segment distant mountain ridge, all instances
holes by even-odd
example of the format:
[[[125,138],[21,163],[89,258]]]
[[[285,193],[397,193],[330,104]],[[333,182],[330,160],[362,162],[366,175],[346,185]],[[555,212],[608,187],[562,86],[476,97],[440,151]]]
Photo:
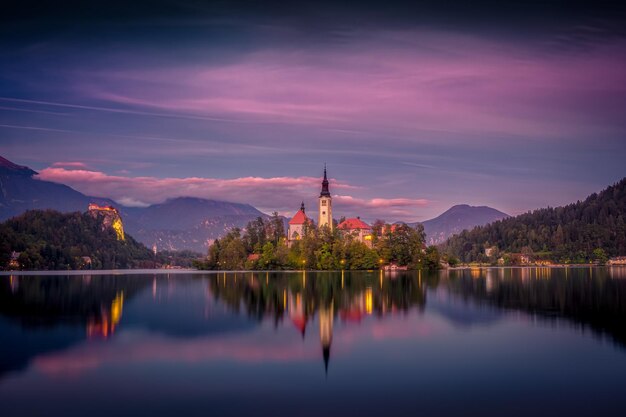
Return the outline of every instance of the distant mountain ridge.
[[[221,236],[227,231],[235,227],[242,228],[250,221],[258,217],[269,218],[268,216],[249,204],[236,203],[188,197],[179,197],[144,208],[123,208],[123,214],[129,231],[140,241],[150,246],[156,244],[158,249],[174,250],[187,249],[205,253],[208,248],[207,241]]]
[[[120,205],[109,199],[85,195],[65,185],[32,178],[37,172],[27,167],[18,165],[0,156],[0,221],[19,215],[28,210],[37,209],[51,209],[63,212],[85,211],[89,203],[113,206],[119,210],[124,222],[125,230],[142,243],[149,247],[156,245],[158,250],[192,250],[206,254],[208,241],[222,236],[234,227],[244,228],[248,222],[259,217],[266,218],[270,217],[251,205],[190,197],[179,197],[146,207],[128,207]],[[484,225],[509,216],[488,206],[475,207],[467,205],[458,205],[451,208],[436,218],[423,222],[428,244],[442,244],[447,238],[464,230]],[[409,223],[412,227],[418,223]]]
[[[221,201],[187,197],[176,198],[144,208],[122,206],[107,198],[88,196],[65,185],[33,178],[38,173],[27,167],[18,165],[0,156],[0,222],[34,209],[50,209],[62,212],[84,212],[90,203],[113,206],[119,210],[124,222],[125,230],[146,246],[151,247],[156,244],[158,250],[192,250],[206,254],[208,245],[207,241],[221,236],[234,227],[244,228],[249,221],[262,217],[270,217],[250,205]]]
[[[454,206],[435,218],[422,222],[427,240],[427,244],[432,245],[443,243],[451,236],[459,233],[465,230],[470,230],[477,226],[482,226],[509,217],[507,214],[493,208],[485,206],[472,206],[464,204]],[[413,227],[421,222],[407,223]]]
[[[32,177],[38,173],[30,168],[12,163],[4,158],[0,157],[0,221],[19,215],[28,210],[37,209],[52,209],[63,212],[80,211],[85,211],[88,204],[92,202],[103,205],[116,205],[113,201],[105,198],[89,197],[65,185],[36,179]]]

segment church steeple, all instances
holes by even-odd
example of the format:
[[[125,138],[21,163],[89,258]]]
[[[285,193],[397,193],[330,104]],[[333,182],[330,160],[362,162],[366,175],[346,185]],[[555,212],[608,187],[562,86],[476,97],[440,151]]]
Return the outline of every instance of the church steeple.
[[[329,191],[329,182],[327,178],[327,174],[326,165],[324,167],[324,177],[322,183],[322,188],[321,192],[320,197],[331,197],[331,195]]]
[[[300,211],[303,211],[301,212],[305,213],[305,208],[304,203],[302,200]]]
[[[319,210],[318,227],[321,228],[326,226],[333,230],[332,209],[332,198],[329,189],[329,182],[327,176],[326,165],[324,165],[324,175],[322,183],[322,187],[319,199]]]

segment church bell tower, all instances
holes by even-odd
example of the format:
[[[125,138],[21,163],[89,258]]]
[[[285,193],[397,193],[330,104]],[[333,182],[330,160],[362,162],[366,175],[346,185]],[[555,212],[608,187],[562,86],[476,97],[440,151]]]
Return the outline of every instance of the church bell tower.
[[[326,165],[324,168],[324,177],[322,183],[322,188],[319,199],[319,216],[318,227],[320,228],[326,225],[332,230],[333,229],[332,204],[332,199],[331,195],[329,191],[329,182],[327,178]]]

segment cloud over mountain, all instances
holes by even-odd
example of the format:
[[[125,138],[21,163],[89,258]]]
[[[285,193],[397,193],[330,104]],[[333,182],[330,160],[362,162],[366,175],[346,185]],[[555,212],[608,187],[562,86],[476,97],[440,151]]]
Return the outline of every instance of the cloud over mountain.
[[[300,201],[305,200],[310,211],[314,213],[321,179],[313,177],[274,177],[270,178],[252,177],[232,178],[228,179],[195,177],[181,178],[133,177],[107,174],[103,172],[84,169],[70,169],[53,166],[40,171],[38,177],[43,180],[66,184],[86,194],[106,197],[128,206],[143,206],[162,202],[170,198],[183,197],[195,197],[252,204],[261,210],[267,212],[278,211],[287,215],[297,210]],[[359,187],[344,182],[331,179],[331,191],[343,193],[335,196],[334,204],[336,216],[360,216],[368,218],[382,218],[398,220],[415,218],[416,210],[427,205],[429,201],[425,199],[397,198],[361,198],[342,194],[351,191],[358,191]]]

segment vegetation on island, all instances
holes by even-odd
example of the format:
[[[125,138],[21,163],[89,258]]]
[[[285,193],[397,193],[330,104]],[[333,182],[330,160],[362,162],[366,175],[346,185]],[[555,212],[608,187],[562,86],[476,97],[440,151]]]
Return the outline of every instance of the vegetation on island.
[[[594,193],[584,200],[562,207],[540,209],[514,217],[507,218],[451,237],[442,247],[442,251],[450,256],[457,257],[463,262],[477,262],[509,264],[515,263],[515,255],[520,254],[531,262],[546,261],[561,263],[604,263],[610,257],[626,255],[626,177],[620,181],[599,193]]]
[[[385,265],[392,264],[410,269],[438,269],[440,262],[439,251],[435,246],[426,247],[423,228],[420,224],[414,228],[403,224],[394,225],[393,228],[379,220],[374,223],[371,239],[371,245],[361,242],[357,237],[334,228],[324,227],[319,229],[311,224],[305,225],[303,237],[287,244],[283,222],[276,212],[272,217],[266,220],[260,217],[248,223],[244,230],[234,229],[211,245],[206,260],[196,262],[195,266],[201,269],[224,270],[290,270],[299,269],[322,270],[362,270],[377,269]]]

